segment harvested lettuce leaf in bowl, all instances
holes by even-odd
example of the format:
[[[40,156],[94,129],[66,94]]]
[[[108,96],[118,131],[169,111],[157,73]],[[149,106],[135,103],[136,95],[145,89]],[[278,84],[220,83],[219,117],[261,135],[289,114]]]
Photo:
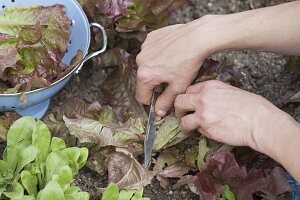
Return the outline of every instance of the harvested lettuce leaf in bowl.
[[[62,63],[62,60],[67,50],[70,39],[70,31],[71,21],[66,15],[64,6],[56,4],[52,6],[31,6],[9,7],[5,7],[0,15],[0,93],[13,93],[29,91],[35,89],[49,86],[54,82],[60,79],[72,68]]]
[[[60,0],[58,5],[58,0],[49,0],[45,1],[37,0],[19,0],[15,1],[7,0],[0,1],[0,67],[1,71],[0,82],[0,112],[5,111],[14,111],[23,116],[33,116],[39,120],[45,114],[50,104],[50,98],[59,91],[66,85],[73,75],[79,72],[85,62],[101,53],[105,52],[107,45],[107,37],[105,29],[98,23],[94,22],[90,23],[78,1]],[[91,28],[98,29],[102,36],[102,45],[94,51],[88,52],[91,40]]]

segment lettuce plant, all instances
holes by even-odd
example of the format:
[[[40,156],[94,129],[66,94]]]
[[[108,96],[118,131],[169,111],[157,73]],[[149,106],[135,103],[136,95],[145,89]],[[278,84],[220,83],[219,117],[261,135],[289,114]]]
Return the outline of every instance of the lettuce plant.
[[[62,139],[54,137],[52,138],[47,126],[42,121],[36,121],[31,117],[22,117],[13,123],[8,131],[7,138],[7,146],[4,151],[3,160],[0,160],[0,199],[49,200],[85,200],[89,199],[89,194],[80,190],[80,188],[71,185],[75,176],[81,168],[85,165],[88,155],[88,149],[75,147],[66,148],[65,142]]]
[[[112,182],[111,182],[103,193],[102,200],[150,200],[149,198],[141,197],[143,196],[143,192],[135,190],[119,190],[119,189],[118,185]]]

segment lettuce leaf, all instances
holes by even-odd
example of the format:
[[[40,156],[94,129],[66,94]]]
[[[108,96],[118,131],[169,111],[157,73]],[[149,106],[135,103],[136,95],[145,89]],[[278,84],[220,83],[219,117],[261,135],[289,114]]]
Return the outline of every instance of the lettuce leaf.
[[[141,44],[145,39],[148,32],[167,25],[171,13],[172,13],[187,2],[187,0],[166,0],[162,1],[150,0],[81,0],[79,1],[90,20],[95,21],[105,26],[109,41],[108,44],[110,48],[120,48],[129,52],[135,52],[139,51]],[[96,48],[101,44],[102,40],[98,32],[94,32],[94,35],[92,45],[92,49]],[[99,57],[93,59],[95,66],[99,61]]]
[[[130,152],[125,149],[118,148],[117,147],[116,152],[112,153],[108,159],[108,166],[109,182],[113,182],[117,184],[120,188],[126,189],[130,189],[143,190],[143,186],[150,184],[154,174],[142,166],[133,156]]]
[[[6,197],[12,199],[50,199],[54,198],[61,199],[78,195],[82,199],[89,199],[89,193],[81,192],[80,189],[71,191],[71,185],[74,177],[85,164],[89,151],[85,148],[72,147],[66,148],[64,141],[54,137],[50,144],[51,136],[47,126],[43,122],[34,120],[34,118],[27,116],[19,119],[12,124],[7,135],[7,145],[4,151],[3,160],[0,160],[0,198],[2,199]],[[30,198],[25,194],[30,194]]]
[[[49,86],[53,82],[61,78],[66,70],[66,66],[61,63],[69,43],[70,31],[70,21],[65,15],[65,7],[57,4],[52,6],[12,7],[8,7],[4,8],[0,15],[0,81],[7,84],[7,88],[15,88],[16,92],[20,91],[26,91],[37,88]],[[7,90],[11,92],[15,90]]]

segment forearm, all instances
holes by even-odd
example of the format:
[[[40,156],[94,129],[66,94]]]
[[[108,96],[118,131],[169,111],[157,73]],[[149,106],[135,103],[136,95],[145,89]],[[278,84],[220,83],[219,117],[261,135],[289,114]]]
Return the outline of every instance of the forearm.
[[[273,136],[265,138],[265,140],[262,145],[262,152],[271,157],[278,162],[283,165],[298,182],[300,182],[300,129],[300,125],[294,120],[289,116],[286,121],[282,123],[281,127]],[[273,133],[265,133],[269,135]],[[276,123],[278,122],[274,122],[274,124]]]
[[[230,49],[251,49],[295,55],[300,55],[300,1],[293,2],[271,7],[248,11],[234,14],[214,16],[207,17],[207,21],[211,20],[203,26],[203,20],[197,20],[189,24],[198,30],[198,35],[202,35],[206,37],[197,38],[197,40],[207,40],[206,42],[209,48],[208,54],[214,53],[218,51]],[[201,52],[204,49],[200,49]]]

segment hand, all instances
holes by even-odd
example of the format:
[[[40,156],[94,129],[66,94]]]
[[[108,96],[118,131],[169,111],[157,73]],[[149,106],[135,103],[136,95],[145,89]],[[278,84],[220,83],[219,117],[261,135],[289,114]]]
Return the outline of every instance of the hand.
[[[208,50],[207,43],[198,39],[199,37],[197,29],[199,23],[203,23],[203,27],[207,20],[204,18],[199,20],[196,27],[194,23],[184,24],[180,24],[166,27],[149,33],[145,41],[142,46],[142,51],[137,57],[137,62],[138,66],[137,77],[136,98],[140,103],[149,104],[152,94],[154,88],[162,83],[168,83],[167,87],[160,97],[157,99],[155,107],[156,113],[161,116],[164,116],[173,105],[175,99],[178,94],[184,93],[186,89],[191,83],[197,74],[203,60],[209,55]]]
[[[266,145],[274,145],[275,136],[287,119],[290,119],[287,114],[280,110],[265,99],[260,96],[251,93],[231,86],[219,81],[207,81],[193,85],[187,88],[186,94],[182,94],[177,97],[175,101],[175,109],[176,115],[180,121],[181,127],[183,131],[188,132],[197,129],[207,137],[220,142],[236,146],[249,146],[258,151],[265,153],[265,149]]]
[[[300,55],[300,38],[298,35],[300,28],[299,22],[300,11],[300,1],[293,2],[271,7],[233,14],[227,15],[209,15],[186,24],[175,25],[154,31],[148,34],[147,38],[142,47],[142,51],[137,57],[138,70],[137,79],[136,97],[139,102],[145,104],[149,104],[154,87],[162,83],[168,83],[168,86],[164,92],[158,99],[155,106],[156,113],[162,116],[171,108],[177,95],[185,92],[186,88],[190,85],[198,70],[202,62],[206,57],[215,52],[230,49],[247,49],[260,50]],[[285,30],[284,33],[277,35],[281,30]],[[289,12],[284,11],[289,10]]]

